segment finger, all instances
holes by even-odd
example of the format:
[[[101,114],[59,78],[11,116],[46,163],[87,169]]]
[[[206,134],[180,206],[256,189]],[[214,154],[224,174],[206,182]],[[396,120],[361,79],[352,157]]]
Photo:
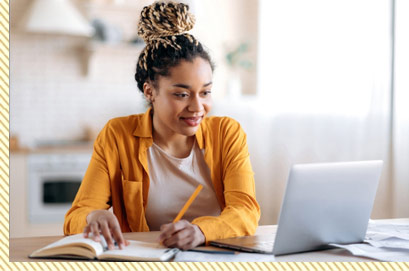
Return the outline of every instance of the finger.
[[[84,226],[83,236],[84,238],[88,238],[89,236],[90,228],[88,224],[85,228]]]
[[[101,223],[101,232],[104,237],[107,244],[109,250],[115,249],[114,248],[114,243],[112,237],[111,232],[109,228],[108,223],[105,221],[99,223]]]
[[[161,234],[159,237],[160,240],[164,240],[169,238],[181,230],[182,230],[190,224],[188,221],[184,220],[180,220],[179,222],[173,223],[165,224],[161,226]]]
[[[193,237],[192,230],[188,228],[184,228],[184,229],[179,231],[173,235],[169,238],[165,240],[164,241],[164,245],[168,246],[169,247],[176,247],[181,248],[187,244],[193,241]]]
[[[168,224],[164,224],[160,226],[160,231],[164,231],[173,224],[175,223],[166,223]]]
[[[173,224],[170,228],[174,230],[170,236],[168,238],[164,239],[164,245],[172,247],[182,247],[186,242],[190,241],[186,239],[190,234],[191,236],[190,232],[194,232],[193,227],[192,229],[192,224],[185,220],[184,220]]]
[[[193,242],[189,242],[185,244],[180,248],[183,250],[188,250],[196,246],[193,244],[195,242],[191,241]]]
[[[122,249],[125,245],[125,241],[119,225],[118,223],[112,223],[115,224],[111,226],[111,233],[114,238],[115,239],[117,243],[119,248]]]
[[[159,237],[159,241],[162,243],[171,238],[181,230],[176,229],[174,226],[169,226],[165,231],[161,233]]]
[[[188,222],[185,228],[170,238],[166,244],[172,247],[176,247],[180,248],[184,250],[192,248],[203,243],[204,243],[205,239],[203,234],[199,227],[196,225],[192,224]]]
[[[174,225],[173,223],[168,223],[170,224],[165,224],[160,227],[161,233],[159,236],[159,241],[161,242],[166,239],[170,238],[174,233],[175,230]]]
[[[93,237],[92,238],[94,241],[99,242],[100,242],[101,238],[100,240],[99,227],[98,223],[93,222],[93,223],[90,224],[91,232]]]

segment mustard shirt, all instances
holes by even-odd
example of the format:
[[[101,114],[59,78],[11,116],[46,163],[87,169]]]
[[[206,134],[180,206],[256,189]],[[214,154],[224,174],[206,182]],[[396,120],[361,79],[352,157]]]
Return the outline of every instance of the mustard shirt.
[[[149,231],[145,215],[149,185],[149,176],[147,156],[147,150],[153,144],[151,108],[143,114],[133,115],[111,119],[99,134],[94,144],[94,150],[89,165],[71,208],[65,216],[64,229],[64,235],[81,233],[87,224],[86,217],[91,211],[112,208],[119,222],[122,232],[134,232]],[[217,199],[222,211],[219,216],[204,216],[194,219],[192,223],[198,225],[204,234],[207,243],[212,240],[237,236],[250,235],[255,233],[260,215],[260,209],[255,196],[255,184],[246,141],[246,136],[239,123],[228,117],[212,117],[203,118],[195,136],[200,149],[204,149],[204,158],[210,170],[212,182],[216,193]]]

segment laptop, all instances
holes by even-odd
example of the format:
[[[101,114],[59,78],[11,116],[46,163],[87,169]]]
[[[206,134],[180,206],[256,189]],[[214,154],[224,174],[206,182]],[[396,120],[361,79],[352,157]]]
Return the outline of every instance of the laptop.
[[[249,252],[265,253],[279,255],[326,249],[331,248],[330,243],[342,244],[359,243],[364,240],[382,169],[383,161],[376,160],[372,161],[341,162],[333,163],[301,164],[293,165],[290,171],[282,204],[276,234],[247,236],[216,240],[209,243],[214,246]]]

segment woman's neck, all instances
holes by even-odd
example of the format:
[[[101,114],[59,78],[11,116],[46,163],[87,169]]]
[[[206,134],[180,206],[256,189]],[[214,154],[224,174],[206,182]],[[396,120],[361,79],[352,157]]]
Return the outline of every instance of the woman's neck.
[[[195,136],[174,135],[169,137],[168,136],[164,136],[159,133],[153,129],[153,140],[155,144],[168,153],[168,154],[178,158],[184,158],[190,155],[195,139]]]

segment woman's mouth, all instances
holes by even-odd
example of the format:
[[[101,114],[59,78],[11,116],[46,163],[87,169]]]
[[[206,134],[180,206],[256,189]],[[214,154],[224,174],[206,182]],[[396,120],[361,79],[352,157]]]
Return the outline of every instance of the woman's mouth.
[[[181,117],[182,120],[189,126],[190,126],[194,127],[199,125],[201,121],[202,117]]]

